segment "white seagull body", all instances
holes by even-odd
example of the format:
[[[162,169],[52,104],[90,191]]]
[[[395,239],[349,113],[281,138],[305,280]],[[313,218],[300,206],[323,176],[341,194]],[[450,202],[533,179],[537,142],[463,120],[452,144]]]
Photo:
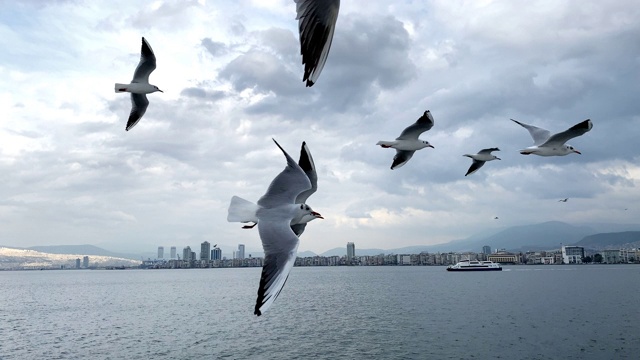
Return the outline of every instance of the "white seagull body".
[[[332,41],[339,10],[340,0],[294,0],[296,4],[296,19],[299,20],[299,38],[302,58],[302,62],[305,67],[303,81],[306,81],[306,86],[309,87],[313,86],[320,74],[326,62]]]
[[[273,179],[267,191],[255,205],[234,195],[229,206],[227,221],[232,222],[257,222],[258,229],[265,254],[265,258],[260,281],[254,314],[259,316],[271,306],[281,291],[295,262],[299,239],[291,227],[292,220],[309,216],[321,218],[320,214],[316,213],[308,205],[296,203],[297,198],[303,193],[312,188],[309,178],[304,171],[287,153],[274,139],[274,141],[286,157],[287,165],[283,171]]]
[[[415,123],[404,129],[400,136],[394,141],[378,141],[376,145],[379,145],[384,148],[392,148],[396,149],[396,154],[394,157],[391,169],[399,168],[409,161],[415,152],[416,151],[428,147],[434,148],[428,141],[420,140],[419,137],[422,133],[431,129],[434,124],[433,117],[428,109]]]
[[[311,184],[311,188],[299,194],[296,199],[296,204],[304,204],[309,197],[310,196],[317,191],[317,175],[315,165],[312,157],[307,145],[303,141],[301,148],[298,164],[308,177]],[[304,232],[307,223],[318,218],[323,218],[316,213],[316,215],[303,215],[292,219],[290,225],[295,234],[299,236]],[[242,201],[246,201],[248,207],[256,206],[252,203],[237,197],[233,197],[232,202],[236,202],[237,206],[241,206]],[[244,229],[250,229],[256,226],[258,222],[258,219],[254,217],[245,222],[253,222],[253,224],[243,226]]]
[[[499,148],[489,148],[480,150],[477,154],[464,154],[463,156],[473,159],[473,161],[465,176],[469,175],[475,172],[484,165],[486,161],[497,160],[501,160],[496,156],[491,154],[492,151],[500,151]]]
[[[126,131],[128,131],[137,124],[146,111],[149,103],[146,94],[152,93],[158,91],[163,92],[156,86],[149,84],[149,77],[156,67],[156,58],[150,46],[144,37],[142,37],[141,57],[130,84],[125,84],[115,83],[115,93],[123,92],[127,92],[131,93],[132,108],[128,120],[126,127]]]
[[[527,155],[533,154],[541,156],[564,156],[573,153],[582,154],[570,144],[565,144],[566,141],[584,134],[592,129],[593,125],[592,121],[588,119],[581,122],[562,132],[551,135],[550,131],[538,127],[522,123],[513,119],[511,120],[527,129],[534,141],[534,145],[520,150],[520,154]]]

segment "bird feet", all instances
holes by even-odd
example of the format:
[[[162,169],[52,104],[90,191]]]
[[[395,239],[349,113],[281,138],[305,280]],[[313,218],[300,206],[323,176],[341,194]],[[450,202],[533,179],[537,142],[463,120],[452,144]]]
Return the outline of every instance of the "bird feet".
[[[245,225],[241,228],[246,229],[251,229],[257,225],[257,223],[253,223],[253,225]]]

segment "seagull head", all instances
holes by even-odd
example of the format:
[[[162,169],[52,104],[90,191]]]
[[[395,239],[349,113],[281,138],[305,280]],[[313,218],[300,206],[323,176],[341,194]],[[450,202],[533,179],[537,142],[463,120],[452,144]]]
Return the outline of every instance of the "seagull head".
[[[566,146],[565,144],[565,149],[567,153],[567,154],[572,153],[582,154],[581,153],[581,152],[576,149],[572,146],[567,144]]]
[[[432,146],[428,141],[424,141],[423,139],[422,143],[424,144],[424,147],[429,147],[434,148],[434,146]]]
[[[155,90],[155,91],[164,92],[157,87],[157,86],[153,86]]]
[[[318,218],[320,219],[324,219],[320,213],[313,211],[311,207],[305,204],[300,204],[298,210],[298,215],[292,220],[292,224],[303,224],[311,221]]]

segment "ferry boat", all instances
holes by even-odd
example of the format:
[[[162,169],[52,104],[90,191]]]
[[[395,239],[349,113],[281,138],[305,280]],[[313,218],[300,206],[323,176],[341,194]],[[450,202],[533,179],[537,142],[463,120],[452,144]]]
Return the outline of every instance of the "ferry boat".
[[[448,266],[446,270],[449,271],[501,271],[502,267],[497,263],[490,261],[463,260],[456,264]]]

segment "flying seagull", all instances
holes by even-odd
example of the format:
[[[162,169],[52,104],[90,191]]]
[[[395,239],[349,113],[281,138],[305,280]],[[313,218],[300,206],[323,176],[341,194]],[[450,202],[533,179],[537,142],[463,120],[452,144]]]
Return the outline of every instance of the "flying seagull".
[[[310,190],[312,186],[309,178],[304,171],[274,139],[274,141],[283,153],[287,161],[287,165],[283,171],[273,179],[266,192],[255,204],[236,196],[232,197],[228,212],[227,221],[232,222],[256,222],[265,256],[257,297],[254,314],[260,316],[272,305],[282,289],[295,262],[299,239],[290,226],[292,219],[301,219],[308,216],[322,218],[320,214],[314,211],[307,204],[297,204],[296,199],[303,193]]]
[[[502,160],[496,156],[491,154],[492,151],[500,151],[499,148],[488,148],[480,150],[477,154],[464,154],[463,156],[469,157],[469,158],[473,159],[472,163],[465,176],[469,175],[475,172],[484,165],[486,161],[496,160]]]
[[[396,154],[394,157],[391,167],[392,170],[400,167],[410,160],[416,150],[419,150],[428,147],[435,148],[427,141],[421,140],[418,138],[420,134],[431,129],[434,124],[433,117],[428,109],[415,123],[404,129],[399,137],[397,137],[395,141],[378,141],[376,145],[379,145],[383,148],[392,148],[396,149]]]
[[[310,195],[316,192],[317,188],[317,175],[315,165],[312,157],[307,145],[303,141],[301,148],[298,164],[308,177],[311,184],[311,189],[305,191],[299,194],[296,199],[296,204],[304,204]],[[295,218],[291,220],[291,227],[295,234],[299,237],[304,231],[307,223],[319,217],[317,216],[305,216],[301,218]],[[250,229],[256,226],[256,221],[251,225],[244,225],[243,229]]]
[[[527,155],[533,154],[541,156],[564,156],[573,153],[582,154],[572,146],[564,143],[567,141],[584,134],[592,129],[593,125],[592,121],[588,119],[581,122],[562,132],[551,135],[550,131],[534,126],[525,124],[521,122],[511,119],[511,120],[527,129],[534,141],[534,145],[520,150],[520,154]]]
[[[296,4],[296,18],[299,22],[299,37],[302,59],[302,63],[305,66],[303,79],[306,83],[307,88],[313,86],[320,74],[326,62],[332,41],[339,10],[340,0],[294,0]]]
[[[127,132],[137,124],[146,111],[149,103],[146,94],[152,93],[158,91],[163,92],[156,86],[149,84],[149,77],[156,67],[156,58],[149,44],[146,39],[142,37],[141,57],[130,84],[125,84],[115,83],[115,93],[123,92],[127,92],[131,93],[132,108],[128,120],[126,127]]]
[[[568,200],[568,198],[566,198],[558,200],[558,202],[567,202]]]

